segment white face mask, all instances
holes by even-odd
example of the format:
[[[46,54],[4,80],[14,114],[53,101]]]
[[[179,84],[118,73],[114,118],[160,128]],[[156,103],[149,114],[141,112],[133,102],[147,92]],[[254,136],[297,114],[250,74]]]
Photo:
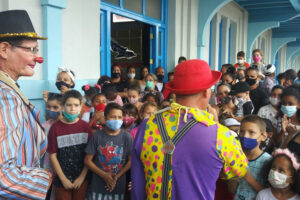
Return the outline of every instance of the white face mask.
[[[237,60],[239,64],[244,64],[244,60],[243,59],[239,59]]]
[[[129,79],[131,79],[135,78],[135,73],[129,73],[128,76]]]
[[[133,104],[137,103],[139,99],[137,98],[134,99],[130,98],[128,99],[131,104]]]
[[[280,99],[278,98],[269,97],[269,102],[270,100],[271,105],[276,106],[280,103]]]
[[[272,187],[280,189],[285,188],[289,186],[289,183],[286,183],[287,178],[291,176],[288,176],[284,174],[278,172],[272,169],[271,169],[268,176],[268,180],[269,182],[272,186]]]
[[[234,105],[236,105],[236,106],[243,103],[244,102],[245,102],[244,98],[240,97],[241,98],[235,98],[234,101]]]

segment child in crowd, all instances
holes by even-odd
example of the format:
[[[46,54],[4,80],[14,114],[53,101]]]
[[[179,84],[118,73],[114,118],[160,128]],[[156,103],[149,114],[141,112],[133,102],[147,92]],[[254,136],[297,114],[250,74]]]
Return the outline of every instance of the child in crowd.
[[[92,107],[90,111],[83,114],[82,119],[83,120],[89,123],[90,126],[92,130],[92,133],[94,133],[98,131],[100,128],[100,130],[102,129],[102,125],[105,125],[104,112],[104,110],[107,104],[107,100],[104,94],[96,94],[92,99]]]
[[[237,80],[240,82],[245,82],[246,80],[246,70],[240,69],[238,69],[237,72],[236,77],[237,75]]]
[[[143,103],[148,102],[152,102],[156,104],[158,107],[160,104],[160,98],[158,94],[158,93],[153,92],[150,92],[146,93],[142,99],[142,101]]]
[[[89,139],[92,135],[89,125],[78,117],[81,110],[82,96],[77,90],[70,90],[63,95],[62,106],[63,104],[63,118],[54,123],[50,129],[48,137],[49,143],[48,148],[48,152],[50,155],[51,164],[55,171],[56,175],[54,179],[55,193],[57,200],[85,199],[87,186],[86,175],[88,170],[84,165],[84,150]]]
[[[158,109],[157,104],[150,101],[148,102],[146,102],[143,104],[139,113],[139,118],[136,123],[138,125],[145,119],[147,119],[152,116],[156,113]],[[137,132],[139,127],[137,126],[138,127],[136,127],[130,131],[130,133],[133,139],[135,138]]]
[[[262,142],[260,146],[261,150],[270,154],[273,152],[274,148],[275,148],[274,143],[272,138],[273,138],[274,133],[276,133],[276,130],[272,124],[272,123],[269,119],[263,118],[261,118],[265,121],[266,127],[266,131],[268,135],[267,139],[263,142]]]
[[[123,119],[123,126],[125,130],[129,132],[130,131],[134,128],[136,127],[135,121],[137,120],[138,116],[138,111],[137,107],[133,104],[127,103],[128,104],[124,104],[123,109],[124,116]]]
[[[86,149],[85,163],[88,168],[93,172],[91,181],[88,190],[87,200],[110,199],[124,199],[124,195],[126,187],[126,178],[125,173],[131,168],[131,161],[132,139],[129,133],[121,129],[123,121],[123,112],[121,106],[115,103],[109,103],[105,109],[104,114],[106,122],[104,129],[94,134]]]
[[[279,111],[280,98],[283,91],[283,87],[279,85],[277,85],[272,88],[269,99],[270,102],[271,103],[260,108],[257,114],[259,116],[262,118],[265,118],[271,120],[274,127],[276,128],[278,127],[279,119],[278,114],[280,110]]]
[[[168,80],[168,82],[173,80],[174,78],[174,72],[168,72],[167,76]]]
[[[244,116],[252,114],[252,113],[254,109],[252,102],[249,95],[250,89],[249,85],[245,82],[239,82],[233,86],[231,91],[230,94],[233,95],[234,95],[234,103],[236,106],[236,110],[235,115],[232,115],[231,117],[239,121],[241,121],[242,120]]]
[[[223,64],[221,68],[221,69],[222,74],[224,74],[228,72],[229,73],[235,73],[235,69],[233,65],[231,64]]]
[[[49,130],[54,123],[61,118],[62,106],[62,96],[61,94],[53,93],[49,93],[48,99],[46,105],[46,117],[48,120],[42,124],[42,125],[45,130],[46,135],[48,135],[49,131]],[[52,168],[50,164],[50,161],[49,154],[46,152],[42,158],[41,161],[41,167],[50,171],[51,171],[53,177],[55,175]],[[52,199],[55,199],[54,187],[53,189],[51,184],[51,188],[48,190],[51,191],[48,196],[50,197],[48,199],[54,200]]]
[[[265,66],[263,70],[263,74],[265,75],[265,78],[263,82],[261,87],[262,87],[267,94],[270,95],[272,89],[276,84],[275,76],[276,70],[275,66],[271,64],[270,64],[266,66]]]
[[[104,93],[107,99],[107,103],[116,103],[120,105],[121,106],[123,106],[123,102],[121,97],[122,96],[118,95],[118,92],[116,86],[112,84],[105,84],[102,89],[102,93]]]
[[[269,161],[270,161],[271,157],[268,153],[261,151],[260,146],[261,142],[265,141],[267,137],[266,129],[266,125],[263,119],[255,115],[249,115],[244,118],[241,123],[240,131],[239,136],[242,148],[249,162],[248,164],[249,168],[245,176],[241,179],[237,181],[230,181],[230,189],[235,195],[234,199],[236,200],[245,199],[250,200],[254,199],[259,191],[263,189],[266,183],[262,174],[262,170],[264,165]]]
[[[235,84],[236,80],[236,75],[232,73],[226,72],[222,77],[222,82],[225,83],[226,83],[232,86],[233,85]]]
[[[129,103],[134,104],[138,109],[139,111],[140,109],[142,105],[143,104],[139,101],[140,97],[140,86],[138,85],[132,85],[132,86],[128,88],[127,94]]]
[[[289,144],[289,142],[293,140],[296,135],[299,130],[300,132],[300,110],[299,112],[300,104],[300,95],[299,88],[295,86],[296,87],[292,86],[291,87],[285,88],[281,96],[281,107],[280,109],[283,115],[282,117],[281,124],[281,131],[277,135],[275,138],[276,144],[280,146],[281,147],[286,148]],[[300,151],[300,144],[298,144],[298,148]]]
[[[279,199],[296,200],[300,200],[300,166],[299,162],[294,154],[287,149],[276,149],[273,155],[274,156],[271,162],[271,164],[268,170],[268,181],[271,187],[260,191],[257,196],[255,200],[275,200]]]
[[[82,86],[82,90],[84,91],[84,97],[86,100],[84,104],[83,105],[82,111],[83,113],[88,112],[89,112],[92,107],[92,102],[91,104],[93,96],[99,93],[101,89],[100,85],[96,84],[95,83],[94,87],[89,84],[85,84],[87,85]]]
[[[224,125],[230,129],[230,130],[234,132],[236,138],[238,136],[240,128],[240,122],[233,118],[228,118],[224,120],[224,123],[221,123]]]
[[[237,61],[238,61],[234,66],[237,70],[241,69],[244,70],[248,69],[249,65],[246,61],[245,56],[245,52],[243,51],[239,51],[237,54]]]
[[[58,90],[63,94],[71,89],[75,87],[75,75],[73,71],[69,69],[59,67],[59,73],[57,74],[56,83],[57,84],[55,84]],[[43,93],[43,98],[46,103],[48,98],[49,92],[50,91],[45,90]]]
[[[262,72],[264,71],[262,71],[265,66],[265,64],[263,64],[263,52],[259,49],[254,49],[252,52],[253,63],[251,63],[251,67],[257,67],[257,68],[259,71],[259,75],[262,75]]]
[[[284,86],[285,78],[285,74],[283,73],[279,73],[281,74],[278,74],[276,78],[278,82],[278,83],[280,86]]]

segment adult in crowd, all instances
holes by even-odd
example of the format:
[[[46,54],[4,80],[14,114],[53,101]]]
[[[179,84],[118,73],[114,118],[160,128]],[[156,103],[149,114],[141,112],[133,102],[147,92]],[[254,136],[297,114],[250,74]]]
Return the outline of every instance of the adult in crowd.
[[[122,79],[122,70],[120,65],[116,64],[115,63],[112,67],[111,72],[111,81],[112,83],[116,88],[118,92],[121,97],[126,97],[125,91],[124,93],[125,86],[126,88],[126,84]]]
[[[141,73],[141,80],[140,78],[139,82],[141,89],[141,91],[144,91],[146,87],[146,82],[145,78],[148,73],[149,75],[149,70],[145,65],[143,68],[142,66]]]
[[[250,66],[251,67],[257,67],[257,68],[259,71],[259,75],[262,75],[263,70],[265,66],[265,64],[263,62],[263,54],[262,50],[258,49],[254,49],[252,52],[252,57],[253,61]]]
[[[139,85],[139,82],[136,78],[135,80],[136,74],[136,72],[135,67],[131,66],[127,67],[127,78],[125,82],[125,87],[124,91],[126,91],[126,93],[131,86]]]
[[[23,76],[33,76],[36,63],[42,63],[42,58],[38,52],[38,39],[46,39],[36,34],[28,14],[25,10],[11,10],[9,11],[0,12],[0,100],[1,104],[0,109],[0,148],[1,152],[0,159],[0,199],[45,199],[47,191],[51,183],[51,177],[50,173],[43,169],[39,168],[40,159],[46,150],[47,146],[47,139],[42,127],[38,119],[38,111],[23,94],[17,83],[18,79]]]
[[[249,67],[247,70],[246,82],[249,84],[250,88],[250,97],[252,102],[254,106],[254,109],[253,114],[257,114],[257,113],[261,107],[268,104],[269,103],[269,99],[267,94],[264,91],[259,85],[258,77],[259,75],[259,70],[255,67]]]
[[[163,69],[160,65],[159,67],[157,67],[155,71],[155,75],[156,75],[158,80],[156,86],[159,92],[162,92],[164,88],[164,78],[165,74],[164,67]]]
[[[176,94],[176,103],[172,103],[170,108],[162,110],[162,111],[142,122],[135,139],[132,155],[132,199],[136,199],[140,200],[147,199],[214,199],[216,185],[216,181],[221,173],[223,178],[227,179],[243,177],[247,171],[247,160],[242,150],[239,142],[229,133],[229,129],[215,122],[210,114],[206,112],[211,94],[211,87],[221,78],[221,73],[216,71],[211,71],[209,66],[205,61],[197,60],[190,60],[180,63],[175,69],[174,76],[174,80],[170,82],[170,90]]]
[[[164,97],[162,93],[158,91],[157,84],[158,80],[156,75],[151,73],[149,74],[147,74],[145,78],[146,82],[146,87],[144,91],[143,93],[142,91],[142,96],[145,96],[147,93],[152,92],[150,93],[155,93],[155,95],[157,95],[160,99],[160,103],[164,98]]]

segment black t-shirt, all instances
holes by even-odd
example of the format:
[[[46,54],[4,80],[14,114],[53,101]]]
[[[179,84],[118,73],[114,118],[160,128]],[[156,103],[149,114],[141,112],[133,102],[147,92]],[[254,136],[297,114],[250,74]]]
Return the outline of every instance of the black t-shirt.
[[[112,83],[116,88],[118,92],[124,92],[124,90],[126,87],[126,83],[123,81],[121,81],[117,83]]]
[[[295,142],[296,137],[300,137],[300,133],[298,133],[288,144],[288,149],[292,152],[299,157],[300,157],[300,143]]]
[[[252,114],[252,113],[254,109],[253,105],[251,101],[247,101],[247,102],[243,104],[243,116],[249,115]]]
[[[268,104],[269,104],[269,99],[267,94],[259,87],[258,87],[255,89],[250,91],[250,97],[253,104],[254,108],[253,114],[257,114],[260,108]]]
[[[94,155],[93,161],[97,167],[106,172],[113,173],[117,174],[125,165],[127,162],[127,157],[131,155],[132,147],[133,143],[131,135],[127,132],[122,129],[121,128],[121,132],[117,135],[113,136],[108,134],[103,130],[100,131],[94,134],[86,147],[85,152],[90,155]],[[123,194],[126,188],[126,178],[125,174],[120,177],[117,182],[114,190],[110,193],[105,189],[106,184],[104,180],[100,177],[97,174],[93,173],[91,182],[89,186],[88,193],[92,192],[104,194]]]

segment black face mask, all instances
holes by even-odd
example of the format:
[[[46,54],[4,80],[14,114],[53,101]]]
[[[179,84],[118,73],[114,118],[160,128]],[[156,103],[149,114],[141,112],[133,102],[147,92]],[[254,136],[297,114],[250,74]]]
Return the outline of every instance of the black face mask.
[[[58,81],[60,82],[56,82],[56,86],[58,90],[62,90],[61,89],[62,86],[66,86],[68,88],[72,88],[75,86],[70,86],[72,85],[66,83],[63,81]]]
[[[120,77],[120,73],[117,73],[113,72],[112,74],[112,78],[119,78]]]
[[[237,76],[238,80],[241,80],[245,77],[243,75],[239,74]]]
[[[251,86],[255,84],[256,84],[257,80],[258,79],[254,79],[246,78],[246,82]]]
[[[164,77],[164,75],[157,75],[157,77],[159,81],[163,81]]]
[[[227,98],[219,98],[219,99],[221,103],[221,104],[225,104],[229,103],[232,99],[232,97],[230,96],[225,97]]]

